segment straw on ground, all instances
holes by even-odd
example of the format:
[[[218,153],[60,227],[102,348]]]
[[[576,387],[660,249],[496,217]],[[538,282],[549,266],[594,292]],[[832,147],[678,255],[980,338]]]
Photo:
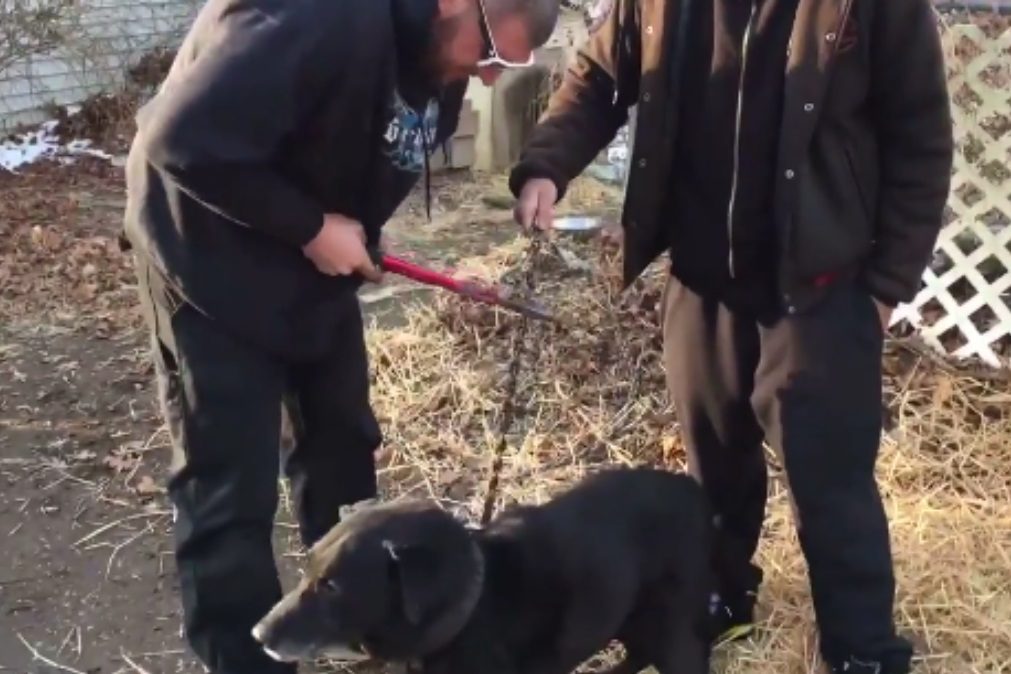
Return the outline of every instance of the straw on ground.
[[[886,350],[886,398],[899,423],[883,444],[878,474],[891,523],[899,586],[896,613],[900,627],[918,643],[922,674],[993,674],[1011,670],[1011,416],[1011,387],[1005,376],[975,374],[936,359],[912,341],[890,341]],[[538,502],[601,466],[616,463],[647,463],[679,469],[684,465],[676,418],[666,403],[656,312],[665,272],[657,267],[625,294],[618,293],[617,258],[592,246],[563,241],[559,245],[592,263],[590,271],[568,265],[549,249],[541,263],[539,294],[566,322],[560,328],[538,325],[531,329],[536,362],[526,362],[518,389],[520,410],[507,453],[501,492],[502,502]],[[409,309],[404,327],[370,330],[369,346],[375,378],[372,394],[385,432],[384,488],[389,496],[431,497],[467,519],[476,520],[490,463],[503,380],[518,317],[442,296],[435,302]],[[720,649],[714,671],[730,674],[798,674],[816,671],[818,648],[803,559],[797,542],[780,467],[770,452],[772,478],[767,523],[758,558],[768,577],[760,595],[761,632],[749,642]],[[521,241],[482,259],[471,260],[462,268],[507,279],[517,271]]]

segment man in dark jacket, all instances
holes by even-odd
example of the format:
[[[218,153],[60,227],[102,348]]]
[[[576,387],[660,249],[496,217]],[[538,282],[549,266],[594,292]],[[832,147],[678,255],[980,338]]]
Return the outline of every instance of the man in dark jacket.
[[[911,644],[897,636],[892,617],[894,582],[887,521],[874,477],[881,427],[881,348],[893,306],[914,298],[936,241],[949,186],[954,141],[940,40],[930,0],[602,0],[602,18],[554,97],[510,178],[521,223],[549,226],[553,206],[574,178],[616,133],[632,104],[637,106],[636,132],[623,215],[626,284],[664,251],[670,251],[671,274],[662,307],[667,380],[688,449],[690,470],[703,482],[717,510],[721,533],[715,562],[721,586],[713,604],[723,628],[750,623],[762,571],[752,564],[762,525],[768,483],[762,440],[767,440],[783,462],[798,516],[800,541],[807,561],[824,657],[833,672],[901,674],[910,670]]]
[[[161,403],[174,446],[169,492],[175,507],[176,551],[188,641],[214,674],[261,674],[293,671],[267,658],[249,632],[281,595],[270,542],[276,504],[282,398],[294,428],[295,447],[284,459],[305,545],[310,545],[337,522],[340,506],[376,495],[374,452],[382,438],[369,404],[366,353],[356,287],[377,275],[366,249],[378,247],[381,227],[428,166],[429,155],[453,133],[469,75],[491,82],[504,67],[525,66],[554,30],[558,0],[211,0],[204,5],[159,93],[138,113],[138,131],[128,161],[125,240],[135,253],[142,306],[152,332]]]

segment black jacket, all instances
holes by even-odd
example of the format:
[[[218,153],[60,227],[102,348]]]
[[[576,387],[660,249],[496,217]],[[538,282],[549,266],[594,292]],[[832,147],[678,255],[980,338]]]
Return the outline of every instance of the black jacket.
[[[831,274],[858,276],[878,299],[890,304],[914,299],[937,239],[950,184],[954,145],[943,52],[937,21],[930,0],[799,0],[788,46],[772,200],[776,256],[774,268],[781,307],[788,312],[805,311],[826,293],[820,280]],[[706,11],[710,4],[696,0],[613,0],[611,13],[580,51],[511,175],[510,184],[516,194],[532,176],[553,179],[562,194],[569,181],[579,174],[626,120],[629,106],[637,103],[636,137],[622,219],[625,231],[625,280],[628,284],[670,244],[666,206],[677,136],[687,42],[685,12]]]
[[[127,165],[126,238],[139,254],[146,256],[184,299],[234,333],[285,358],[310,359],[325,351],[343,312],[357,309],[352,291],[362,282],[359,277],[328,277],[317,271],[300,249],[319,231],[325,213],[338,213],[362,222],[373,245],[380,229],[427,168],[427,149],[441,145],[455,130],[466,81],[440,92],[428,86],[416,66],[425,47],[436,1],[426,0],[208,0],[198,16],[158,94],[137,114],[138,130]],[[427,108],[439,112],[422,133],[418,114]]]
[[[778,308],[774,274],[776,253],[773,202],[776,158],[782,112],[787,48],[799,0],[704,0],[689,18],[682,90],[678,103],[679,123],[670,183],[671,195],[665,207],[673,273],[688,287],[729,304],[763,313]]]

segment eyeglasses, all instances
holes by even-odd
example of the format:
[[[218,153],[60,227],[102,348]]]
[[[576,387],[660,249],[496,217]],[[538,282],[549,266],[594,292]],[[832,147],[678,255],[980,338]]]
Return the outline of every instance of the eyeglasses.
[[[517,62],[504,59],[499,53],[492,34],[485,6],[484,0],[476,0],[481,13],[481,21],[480,26],[483,38],[486,45],[485,56],[477,62],[477,67],[497,66],[503,68],[525,68],[534,65],[535,61],[533,50],[525,62]]]

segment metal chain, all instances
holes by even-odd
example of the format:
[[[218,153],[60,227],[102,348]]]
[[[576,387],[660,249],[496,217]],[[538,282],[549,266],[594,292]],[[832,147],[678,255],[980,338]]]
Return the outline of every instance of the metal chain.
[[[508,444],[507,437],[515,418],[516,408],[515,400],[522,361],[526,351],[530,320],[526,315],[521,316],[505,386],[506,391],[498,433],[498,441],[494,453],[490,476],[487,484],[480,522],[482,527],[490,521],[499,489],[501,472],[504,465],[504,455]],[[618,358],[619,362],[627,360],[633,373],[627,396],[627,401],[601,439],[604,443],[612,442],[626,432],[631,425],[627,417],[638,402],[644,373],[630,345],[615,338],[616,343],[620,344]],[[535,231],[528,247],[524,283],[527,296],[532,296],[535,286],[536,267],[543,243],[543,237]],[[610,333],[616,336],[620,332],[618,316]]]
[[[482,527],[490,521],[499,489],[501,471],[503,467],[508,433],[514,421],[516,410],[516,396],[521,365],[526,348],[527,336],[531,319],[525,315],[520,315],[520,323],[514,343],[513,356],[510,362],[505,387],[505,397],[498,432],[499,438],[494,453],[489,480],[487,484],[480,522]],[[532,296],[535,286],[535,277],[537,262],[541,249],[543,237],[535,230],[532,234],[527,250],[526,268],[524,276],[524,289],[528,297]]]
[[[619,344],[619,352],[616,361],[620,368],[623,363],[632,373],[627,391],[625,404],[618,410],[610,426],[601,438],[604,442],[613,443],[625,435],[633,424],[628,420],[634,408],[638,406],[643,378],[646,368],[642,367],[641,359],[643,354],[641,350],[637,354],[630,339],[621,339],[622,334],[628,331],[622,329],[621,305],[623,300],[619,298],[613,322],[609,333],[615,343]],[[629,311],[635,313],[630,305],[625,304]]]

